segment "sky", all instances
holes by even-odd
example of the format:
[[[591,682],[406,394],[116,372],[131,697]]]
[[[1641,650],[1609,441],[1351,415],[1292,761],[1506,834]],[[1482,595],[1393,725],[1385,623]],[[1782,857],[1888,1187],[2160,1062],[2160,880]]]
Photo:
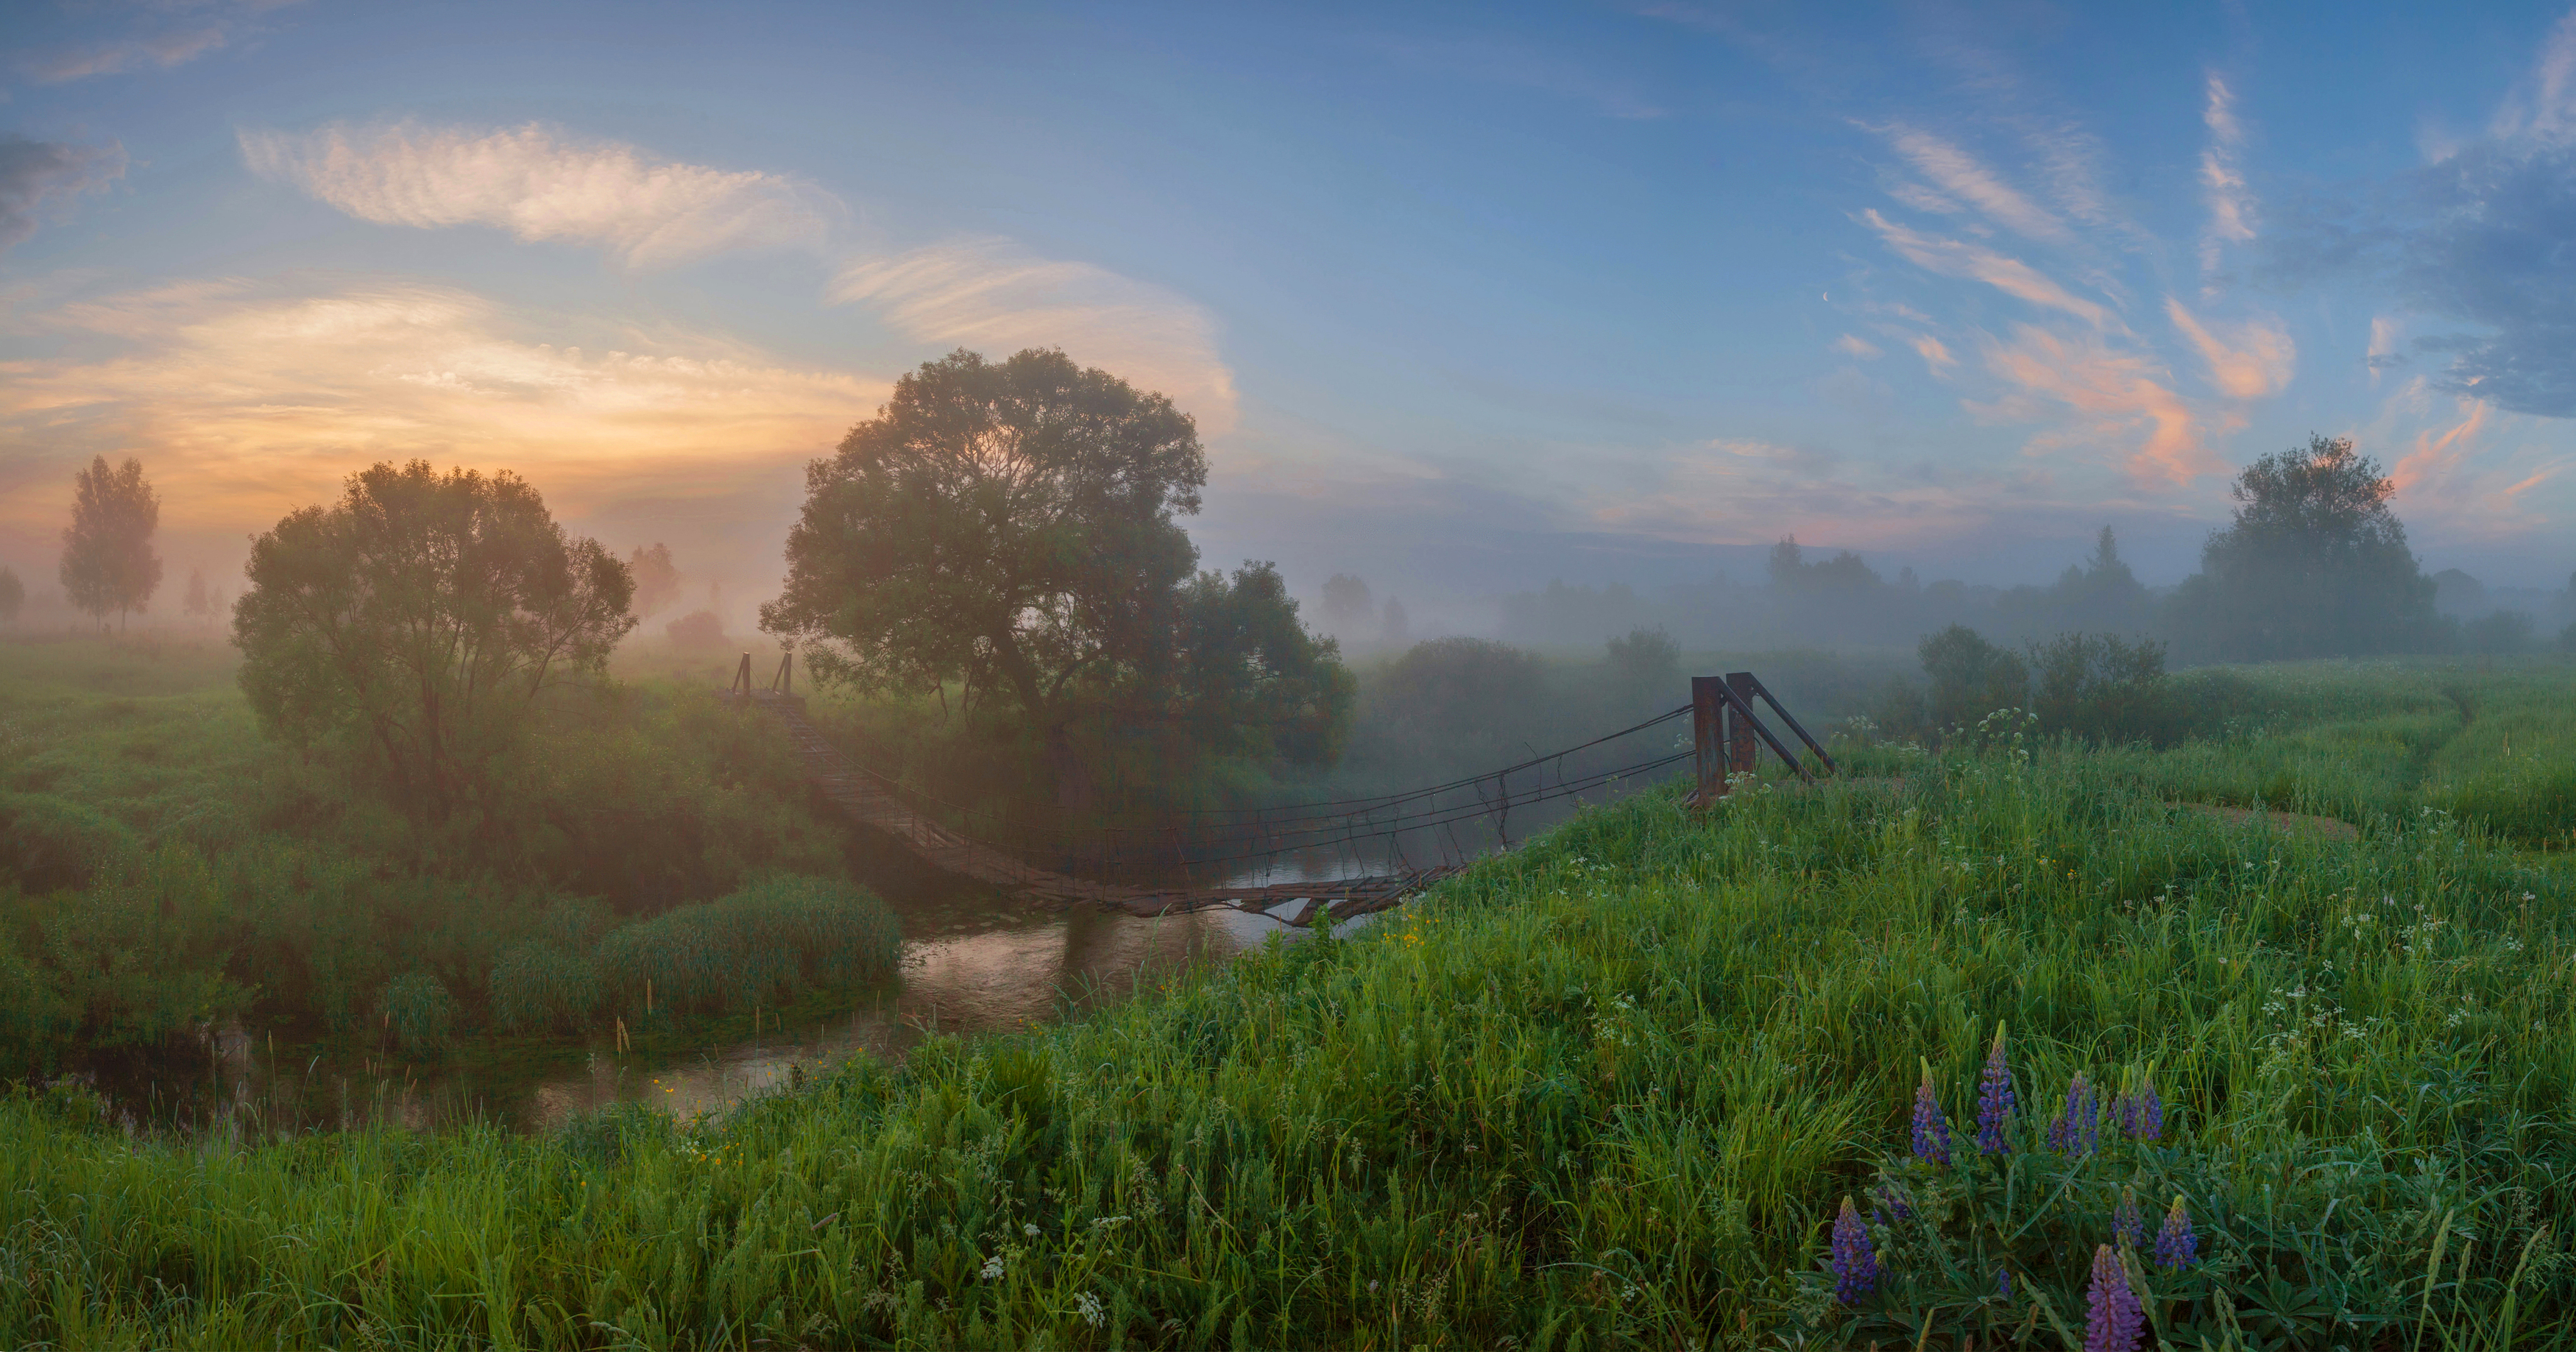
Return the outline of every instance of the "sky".
[[[2576,558],[2576,13],[2544,6],[1562,4],[1546,6],[279,3],[275,0],[15,0],[0,31],[0,560],[49,588],[75,471],[95,455],[138,456],[163,493],[163,551],[175,569],[237,570],[251,537],[380,459],[517,470],[574,529],[622,550],[656,539],[741,608],[773,590],[805,466],[876,409],[899,374],[948,352],[1050,346],[1168,395],[1196,418],[1213,472],[1193,533],[1209,567],[1274,558],[1302,594],[1349,570],[1437,616],[1545,582],[1757,580],[1762,549],[1783,536],[1971,582],[2046,580],[2112,525],[2149,583],[2187,575],[2243,464],[2322,435],[2351,437],[2386,468],[2426,569],[2461,566],[2494,586],[2560,586]]]

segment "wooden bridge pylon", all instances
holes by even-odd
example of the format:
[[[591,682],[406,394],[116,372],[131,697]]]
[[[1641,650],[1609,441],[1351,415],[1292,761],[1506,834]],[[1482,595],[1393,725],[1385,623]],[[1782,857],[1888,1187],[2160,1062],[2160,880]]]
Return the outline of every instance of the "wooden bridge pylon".
[[[1751,672],[1741,671],[1725,675],[1692,677],[1692,709],[1697,787],[1691,799],[1694,806],[1705,806],[1729,794],[1735,776],[1756,771],[1760,745],[1766,744],[1807,783],[1815,777],[1800,757],[1792,752],[1753,711],[1756,699],[1766,703],[1830,774],[1839,772],[1829,753]]]

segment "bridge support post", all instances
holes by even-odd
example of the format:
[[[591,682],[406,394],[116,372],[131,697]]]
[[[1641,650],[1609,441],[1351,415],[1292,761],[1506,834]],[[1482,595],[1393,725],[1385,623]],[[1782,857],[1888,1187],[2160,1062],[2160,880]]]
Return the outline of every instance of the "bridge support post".
[[[1727,794],[1726,701],[1719,676],[1694,676],[1692,680],[1692,720],[1697,788],[1692,801],[1697,805],[1705,805]]]
[[[746,698],[751,694],[751,654],[745,651],[741,656],[739,665],[729,693]]]

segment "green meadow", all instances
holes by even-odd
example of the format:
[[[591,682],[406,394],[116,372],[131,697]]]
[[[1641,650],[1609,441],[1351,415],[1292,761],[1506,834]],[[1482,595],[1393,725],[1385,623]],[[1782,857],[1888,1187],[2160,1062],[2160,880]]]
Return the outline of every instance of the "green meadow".
[[[2576,1210],[2576,892],[2567,869],[2576,669],[2534,662],[2317,664],[2183,673],[2199,736],[2163,751],[2050,742],[2001,717],[1938,748],[1844,739],[1845,778],[1808,789],[1772,777],[1694,813],[1673,784],[1593,811],[1358,930],[1260,950],[1075,1020],[1012,1035],[931,1039],[899,1067],[858,1061],[713,1118],[616,1109],[539,1138],[499,1129],[156,1133],[131,1127],[77,1085],[25,1083],[0,1103],[0,1341],[38,1346],[1853,1347],[2079,1346],[2097,1247],[2123,1250],[2158,1339],[2171,1348],[2548,1348],[2576,1339],[2576,1281],[2563,1219]],[[1849,1199],[1878,1265],[1867,1290],[1836,1292],[1828,1230]],[[2052,1149],[2050,1129],[2079,1073],[2106,1104],[2096,1140]],[[1978,1149],[1979,1080],[2001,1032],[2017,1106]],[[171,757],[241,736],[217,702],[158,726]],[[1909,1127],[1924,1085],[1952,1128],[1946,1165],[1916,1159]],[[817,963],[865,941],[772,897],[763,924],[812,927]],[[2178,1204],[2196,1246],[2188,1263],[2161,1263],[2152,1236]],[[2118,1104],[2153,1085],[2162,1109],[2154,1135],[2120,1130]],[[685,954],[702,918],[623,941]],[[119,768],[135,804],[184,782]]]

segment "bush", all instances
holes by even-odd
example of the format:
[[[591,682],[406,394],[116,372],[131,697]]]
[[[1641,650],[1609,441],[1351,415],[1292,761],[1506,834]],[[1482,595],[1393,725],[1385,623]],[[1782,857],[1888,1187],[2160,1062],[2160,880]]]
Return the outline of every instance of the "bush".
[[[1963,624],[1954,624],[1922,640],[1917,651],[1930,684],[1925,705],[1934,732],[1968,726],[1998,710],[2022,708],[2029,701],[2029,672],[2020,656],[1997,646]]]
[[[36,927],[43,937],[40,955],[64,1007],[90,1046],[151,1047],[196,1027],[238,1013],[249,994],[224,976],[229,952],[223,941],[219,888],[212,868],[192,850],[176,846],[130,858],[83,895],[62,894],[36,905]]]
[[[673,644],[680,647],[702,649],[719,647],[725,644],[726,636],[720,617],[711,610],[698,610],[673,621],[666,626],[666,634]]]
[[[638,1000],[650,981],[657,1008],[700,1011],[732,1010],[775,1001],[805,986],[853,986],[892,972],[900,946],[899,926],[893,914],[877,896],[847,882],[782,876],[752,884],[716,901],[683,907],[608,933],[598,948],[599,966],[624,1003]]]
[[[137,839],[131,830],[89,807],[46,794],[0,793],[0,876],[12,876],[30,893],[85,886],[108,860],[135,847]]]
[[[2069,633],[2031,647],[2030,657],[2037,674],[2034,708],[2044,732],[2068,734],[2096,743],[2122,744],[2142,741],[2165,746],[2180,740],[2184,722],[2165,678],[2163,645],[2146,639],[2131,642],[2107,635]]]
[[[73,1031],[61,1002],[36,968],[16,953],[5,931],[0,929],[0,1079],[50,1071],[52,1060],[65,1038]]]
[[[1417,644],[1388,667],[1376,692],[1391,723],[1444,742],[1479,741],[1493,728],[1526,722],[1529,709],[1539,703],[1544,693],[1541,661],[1534,655],[1501,642],[1456,636]]]
[[[379,994],[379,1012],[405,1052],[443,1048],[453,1037],[458,1023],[459,1007],[445,986],[434,976],[418,970],[393,977]]]

